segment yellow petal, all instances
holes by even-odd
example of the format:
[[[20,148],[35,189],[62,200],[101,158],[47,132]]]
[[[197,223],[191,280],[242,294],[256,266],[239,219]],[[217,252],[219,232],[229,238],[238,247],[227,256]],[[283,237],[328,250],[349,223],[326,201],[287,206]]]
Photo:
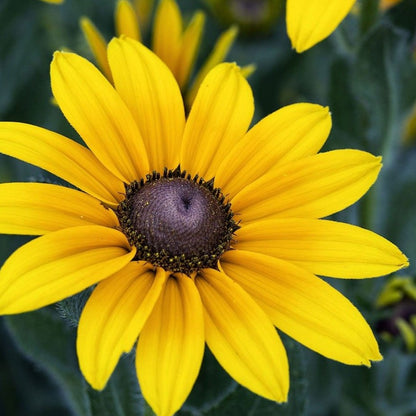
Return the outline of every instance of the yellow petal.
[[[83,16],[80,21],[80,25],[85,38],[89,46],[100,69],[108,80],[112,83],[112,76],[110,68],[108,63],[107,56],[107,43],[102,35],[96,27],[91,21],[91,20]]]
[[[82,312],[79,324],[77,338],[77,352],[81,370],[84,376],[94,389],[100,390],[104,388],[121,355],[130,351],[147,319],[160,295],[166,280],[166,274],[162,269],[156,274],[143,262],[131,262],[124,268],[112,276],[99,283],[91,295]]]
[[[117,37],[123,35],[141,42],[141,37],[138,20],[136,13],[130,1],[126,0],[118,0],[115,12],[115,24]]]
[[[252,253],[239,250],[235,250],[226,252],[220,261],[225,273],[242,286],[260,305],[268,314],[276,326],[284,332],[309,348],[327,357],[346,364],[357,365],[363,364],[370,366],[370,360],[380,360],[381,358],[375,338],[369,326],[357,309],[341,294],[319,278],[300,268],[282,260],[256,253]]]
[[[178,83],[181,89],[183,89],[187,82],[194,65],[199,47],[202,36],[203,29],[205,21],[205,15],[201,12],[196,12],[182,36],[181,43],[181,48],[178,60],[177,60],[175,72]]]
[[[327,220],[280,218],[249,223],[237,231],[236,239],[238,242],[235,247],[242,250],[252,251],[269,255],[288,261],[319,275],[343,278],[364,278],[385,275],[393,272],[408,265],[407,259],[396,246],[384,238],[372,232],[356,226]]]
[[[305,51],[330,35],[342,21],[352,8],[356,0],[341,0],[337,1],[329,0],[287,0],[286,9],[286,22],[288,35],[292,43],[292,47],[299,53]]]
[[[178,274],[169,278],[159,300],[141,332],[136,353],[137,372],[143,396],[158,416],[171,416],[181,407],[189,394],[198,375],[204,352],[204,328],[202,306],[198,292],[192,279],[184,275]]]
[[[200,70],[198,72],[186,97],[186,101],[188,108],[191,108],[193,102],[203,81],[207,75],[213,68],[224,60],[236,37],[238,33],[238,29],[236,26],[232,26],[232,27],[220,35],[213,49]]]
[[[232,200],[233,211],[239,213],[243,221],[252,221],[267,217],[268,219],[280,217],[303,217],[316,218],[328,216],[349,206],[363,196],[375,181],[381,167],[381,158],[359,150],[344,149],[332,151],[315,155],[278,167],[249,185],[236,195]]]
[[[215,176],[219,164],[246,132],[252,118],[254,110],[254,103],[251,88],[240,72],[239,68],[234,64],[225,63],[217,66],[209,73],[202,84],[192,107],[185,129],[181,155],[181,166],[193,174],[198,174],[207,180]]]
[[[118,37],[123,35],[136,40],[140,42],[141,40],[139,21],[137,17],[136,13],[132,5],[129,0],[118,0],[115,12],[115,19],[116,33]]]
[[[117,206],[125,190],[122,182],[107,170],[88,149],[65,137],[45,129],[27,124],[10,122],[0,122],[0,152],[40,167],[56,175],[113,207]]]
[[[174,0],[161,0],[156,10],[154,21],[152,45],[152,49],[170,69],[176,78],[177,75],[175,71],[181,48],[182,24],[182,19],[180,9]]]
[[[127,183],[145,176],[149,170],[146,152],[137,126],[131,114],[121,98],[101,73],[89,62],[76,54],[56,52],[51,65],[51,83],[53,93],[63,113],[82,138],[103,164],[117,177]]]
[[[166,167],[171,169],[176,168],[179,162],[179,151],[185,123],[185,117],[182,98],[179,88],[172,74],[163,62],[152,52],[140,43],[128,39],[124,40],[114,39],[109,44],[109,60],[113,72],[115,85],[117,90],[129,108],[138,125],[147,150],[151,171],[155,170],[161,172]]]
[[[196,284],[201,296],[202,302],[204,307],[206,340],[209,347],[223,368],[239,383],[259,395],[279,402],[286,401],[289,387],[289,373],[286,353],[278,335],[269,319],[263,311],[243,289],[224,274],[211,269],[204,269],[196,279]]]
[[[216,184],[228,195],[233,196],[244,187],[266,173],[277,164],[289,162],[317,153],[326,141],[331,128],[331,119],[329,109],[315,104],[300,103],[284,107],[264,118],[248,131],[244,138],[234,147],[221,163],[216,174]]]
[[[98,200],[82,192],[61,186],[51,184],[35,183],[6,183],[0,185],[0,233],[14,234],[38,235],[66,228],[85,225],[101,225],[109,227],[115,227],[119,225],[117,218],[113,211],[104,207]]]
[[[151,16],[154,3],[155,0],[133,0],[133,4],[137,17],[138,15],[139,23],[140,27],[144,28],[146,31]]]
[[[83,226],[65,229],[50,233],[31,241],[14,252],[4,264],[0,271],[0,314],[7,314],[19,313],[36,309],[58,301],[79,292],[125,267],[135,254],[135,249],[131,250],[126,238],[122,233],[114,229],[100,226]]]

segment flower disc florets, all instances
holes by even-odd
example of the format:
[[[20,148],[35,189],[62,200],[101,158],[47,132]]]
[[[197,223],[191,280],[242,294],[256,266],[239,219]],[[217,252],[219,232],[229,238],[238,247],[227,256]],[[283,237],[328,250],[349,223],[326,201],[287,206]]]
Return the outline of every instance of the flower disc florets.
[[[207,181],[197,176],[193,177],[178,168],[174,170],[166,170],[161,174],[155,171],[139,181],[135,181],[126,186],[126,199],[118,206],[117,213],[122,229],[131,244],[137,248],[136,260],[145,260],[152,264],[174,272],[190,273],[204,268],[216,268],[218,259],[230,246],[233,234],[239,227],[233,219],[233,214],[229,203],[225,203],[225,198],[220,189],[213,186],[213,180]]]

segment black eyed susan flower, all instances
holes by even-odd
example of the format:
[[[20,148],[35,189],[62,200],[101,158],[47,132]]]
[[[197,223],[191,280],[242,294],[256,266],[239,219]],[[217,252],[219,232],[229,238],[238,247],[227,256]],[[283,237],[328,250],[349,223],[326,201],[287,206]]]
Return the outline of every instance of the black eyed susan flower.
[[[165,63],[173,73],[185,97],[186,103],[190,106],[202,81],[210,70],[216,65],[224,60],[237,35],[237,27],[231,27],[220,36],[209,55],[191,83],[190,78],[196,59],[203,33],[205,18],[204,12],[197,11],[193,16],[188,25],[184,29],[184,21],[179,8],[175,0],[160,0],[155,12],[154,25],[152,31],[152,49]],[[150,1],[136,1],[132,4],[129,0],[118,0],[115,12],[115,27],[117,36],[125,35],[138,41],[142,40],[140,21],[149,16],[151,9]],[[84,16],[81,20],[81,27],[92,52],[99,67],[109,80],[113,80],[106,52],[107,44],[104,38],[90,20]],[[249,66],[243,70],[248,76],[254,68]],[[147,7],[144,12],[139,9],[146,3]],[[144,21],[141,26],[146,26]]]
[[[245,30],[262,30],[267,31],[276,20],[284,4],[286,4],[286,20],[287,32],[293,48],[300,53],[309,49],[330,35],[338,26],[354,6],[357,0],[286,0],[207,0],[215,14],[223,21],[235,22]],[[397,0],[390,0],[390,3],[397,3]]]
[[[108,59],[115,87],[90,63],[76,54],[56,52],[50,69],[53,95],[66,118],[86,143],[86,147],[41,127],[11,122],[0,123],[0,152],[46,169],[79,189],[43,183],[6,183],[0,185],[0,229],[2,233],[40,235],[14,252],[0,270],[0,314],[13,314],[33,310],[60,300],[96,284],[79,320],[77,350],[81,371],[94,388],[103,390],[121,355],[136,346],[136,371],[143,395],[158,416],[170,416],[183,405],[198,375],[206,343],[224,369],[238,382],[260,396],[280,402],[286,401],[289,387],[289,369],[285,351],[275,327],[324,356],[348,364],[366,364],[381,359],[376,340],[364,318],[346,298],[317,276],[364,278],[383,275],[406,266],[408,261],[396,246],[380,236],[356,226],[321,219],[356,202],[375,181],[381,166],[380,158],[359,150],[337,150],[318,154],[332,128],[329,110],[318,105],[302,103],[281,108],[249,129],[254,109],[252,91],[236,64],[221,64],[213,68],[201,84],[187,120],[179,86],[169,69],[153,52],[132,39],[113,39],[108,46]]]

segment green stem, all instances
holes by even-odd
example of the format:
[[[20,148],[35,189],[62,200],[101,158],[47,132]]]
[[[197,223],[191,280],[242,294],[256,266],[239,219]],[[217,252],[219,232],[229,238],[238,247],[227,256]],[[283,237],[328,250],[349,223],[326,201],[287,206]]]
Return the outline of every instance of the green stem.
[[[390,60],[391,53],[387,54],[384,54],[383,58],[386,71],[386,93],[390,98],[390,103],[386,117],[386,126],[382,144],[381,153],[383,157],[383,161],[385,168],[390,167],[394,154],[395,146],[399,137],[398,125],[397,121],[399,118],[399,104],[398,100],[399,94],[397,90],[397,81],[395,78],[395,73]]]
[[[379,10],[379,0],[363,0],[361,3],[360,22],[359,20],[360,26],[360,30],[362,36],[373,26],[377,19]]]
[[[374,223],[374,211],[376,199],[376,185],[374,185],[366,194],[360,201],[359,210],[359,225],[364,228],[369,229],[373,229]]]
[[[352,55],[354,51],[354,48],[351,44],[347,38],[345,31],[342,27],[342,26],[336,29],[332,36],[335,41],[339,51],[345,55]]]

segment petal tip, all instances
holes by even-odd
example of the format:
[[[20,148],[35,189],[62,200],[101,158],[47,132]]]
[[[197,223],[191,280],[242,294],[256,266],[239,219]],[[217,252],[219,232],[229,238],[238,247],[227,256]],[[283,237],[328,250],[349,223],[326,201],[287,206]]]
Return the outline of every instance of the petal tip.
[[[59,51],[55,51],[53,54],[53,58],[52,63],[57,59],[58,59],[58,56],[63,52]]]
[[[409,267],[410,263],[408,258],[402,253],[401,254],[401,259],[402,263],[399,266],[398,270],[401,269],[403,269]]]
[[[90,26],[92,23],[92,22],[89,18],[85,16],[81,16],[79,20],[79,24],[81,28],[83,30]]]
[[[363,361],[361,364],[367,366],[365,367],[371,368],[372,364],[372,362],[378,362],[383,360],[383,357],[379,351],[377,350],[374,354],[374,355],[364,360]]]

